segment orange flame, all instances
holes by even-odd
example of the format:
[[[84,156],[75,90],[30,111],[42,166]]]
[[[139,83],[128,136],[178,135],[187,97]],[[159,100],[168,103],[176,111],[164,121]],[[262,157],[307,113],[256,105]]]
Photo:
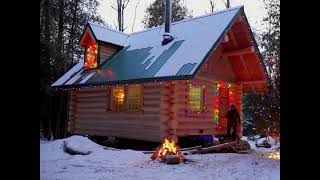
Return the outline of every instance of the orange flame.
[[[165,139],[164,143],[163,143],[161,148],[158,153],[158,157],[160,157],[165,156],[167,152],[169,152],[173,154],[173,155],[177,155],[177,148],[175,143],[172,139],[171,143],[168,139]]]
[[[185,159],[183,155],[181,153],[180,155],[179,149],[174,140],[171,141],[167,139],[165,139],[164,142],[159,150],[158,150],[152,155],[151,159],[154,160],[158,158],[160,158],[160,159],[166,156],[167,155],[176,155],[180,156],[180,160],[184,160]]]

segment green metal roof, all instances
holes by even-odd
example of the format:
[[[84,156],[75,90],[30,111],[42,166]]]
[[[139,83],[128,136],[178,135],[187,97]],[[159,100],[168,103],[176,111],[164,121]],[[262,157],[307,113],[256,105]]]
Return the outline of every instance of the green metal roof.
[[[105,60],[96,70],[85,70],[82,68],[83,60],[82,60],[51,86],[67,87],[88,86],[92,85],[115,84],[150,81],[157,80],[167,80],[188,79],[192,78],[207,58],[217,45],[228,29],[243,9],[243,7],[236,7],[204,16],[188,19],[173,23],[171,28],[174,39],[169,44],[163,45],[161,43],[163,39],[164,27],[162,26],[131,34],[121,39],[123,45],[121,50]],[[100,26],[94,33],[98,36],[105,37],[104,41],[108,41],[109,36],[103,34],[109,31],[102,31]],[[115,37],[111,39],[115,41],[120,38]]]

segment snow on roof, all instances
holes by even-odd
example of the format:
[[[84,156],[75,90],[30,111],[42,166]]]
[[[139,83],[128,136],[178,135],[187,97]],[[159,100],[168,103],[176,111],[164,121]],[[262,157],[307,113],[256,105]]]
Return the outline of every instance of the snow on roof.
[[[126,34],[119,31],[116,31],[100,25],[95,23],[90,22],[88,23],[95,36],[97,39],[97,40],[110,43],[121,46],[124,46],[125,43],[129,36],[129,35]]]
[[[69,79],[76,73],[83,68],[84,60],[81,60],[77,63],[79,64],[77,64],[68,71],[60,78],[54,83],[53,82],[52,86],[56,86],[64,84],[68,79]]]
[[[116,55],[107,60],[107,62],[119,61],[116,63],[108,63],[101,66],[98,71],[107,70],[112,72],[112,77],[105,74],[109,73],[96,73],[97,71],[81,71],[73,78],[78,78],[68,85],[79,85],[102,84],[115,83],[119,81],[124,81],[144,79],[165,78],[169,77],[173,79],[181,79],[181,77],[190,77],[195,75],[195,72],[218,42],[220,38],[224,35],[225,31],[231,24],[235,18],[239,13],[243,6],[239,6],[210,14],[180,21],[172,23],[171,29],[171,33],[174,37],[173,41],[163,46],[161,43],[163,39],[164,26],[161,26],[130,34],[126,34],[105,28],[99,25],[89,23],[96,37],[100,40],[121,45],[125,48]],[[61,83],[55,83],[55,85],[64,85]],[[91,73],[90,78],[85,78]]]

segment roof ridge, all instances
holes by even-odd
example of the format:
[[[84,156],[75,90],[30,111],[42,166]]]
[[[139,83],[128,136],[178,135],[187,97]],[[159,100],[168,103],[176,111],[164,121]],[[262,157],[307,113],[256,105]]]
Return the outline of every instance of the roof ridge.
[[[185,19],[171,23],[171,25],[173,25],[186,22],[206,17],[222,13],[237,9],[240,9],[244,7],[242,4],[241,6],[237,6],[235,7],[222,10],[218,11],[203,15],[190,18]],[[165,26],[163,25],[155,27],[154,27],[131,33],[128,34],[129,36],[140,33],[148,31],[157,29],[162,28]]]
[[[130,35],[123,32],[111,29],[108,27],[98,24],[91,22],[87,22],[91,25],[92,25],[105,29],[118,33],[123,35],[130,36]]]

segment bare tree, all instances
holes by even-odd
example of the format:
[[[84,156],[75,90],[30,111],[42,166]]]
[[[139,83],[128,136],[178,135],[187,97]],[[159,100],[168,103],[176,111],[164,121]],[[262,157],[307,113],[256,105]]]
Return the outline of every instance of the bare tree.
[[[135,7],[134,20],[133,18],[132,32],[133,32],[135,22],[136,18],[136,11],[138,6],[140,2],[140,0],[138,0],[138,1]]]
[[[221,0],[224,4],[226,7],[226,8],[230,8],[231,7],[230,0],[225,0],[227,1]]]
[[[118,18],[118,30],[123,32],[124,30],[124,11],[130,1],[131,0],[117,0],[117,8],[116,8],[112,6],[110,7],[113,8],[116,12],[117,10]]]
[[[62,59],[63,49],[63,42],[64,24],[64,0],[59,0],[58,4],[59,8],[58,13],[58,32],[57,47],[56,47],[58,55],[58,59],[59,63],[57,63],[62,69],[63,67],[63,71],[65,71],[65,67],[66,68],[64,64],[64,60]]]
[[[226,7],[229,8],[230,8],[230,0],[227,0]]]
[[[69,31],[69,37],[70,37],[67,49],[67,54],[70,55],[71,61],[72,65],[74,60],[73,54],[73,47],[74,49],[73,43],[75,38],[74,34],[75,36],[75,27],[77,22],[76,21],[78,20],[77,17],[78,8],[79,4],[78,5],[79,1],[80,0],[75,0],[73,6],[70,7],[73,8],[73,12],[72,21],[71,27]],[[72,53],[70,53],[71,51]]]
[[[211,13],[212,12],[214,11],[215,5],[214,0],[209,0],[210,5],[211,9]]]

